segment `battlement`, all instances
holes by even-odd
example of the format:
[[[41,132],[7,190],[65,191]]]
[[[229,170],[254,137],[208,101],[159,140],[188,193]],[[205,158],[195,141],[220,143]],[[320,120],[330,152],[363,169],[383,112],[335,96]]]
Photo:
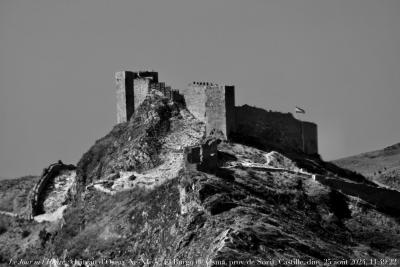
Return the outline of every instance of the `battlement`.
[[[157,90],[169,99],[184,103],[193,116],[204,123],[206,136],[212,135],[224,139],[230,139],[234,136],[239,136],[255,141],[259,138],[265,145],[274,144],[301,151],[310,154],[318,154],[317,124],[296,120],[291,113],[269,112],[262,109],[247,106],[235,107],[235,86],[221,85],[207,81],[193,81],[181,90],[174,90],[163,82],[159,82],[157,71],[142,71],[136,72],[124,71],[116,73],[117,95],[117,119],[119,123],[128,121],[151,90]]]
[[[158,81],[158,72],[153,71],[143,70],[144,71],[134,72],[133,71],[134,79],[141,79],[139,78],[147,79],[145,78],[150,79],[154,82],[157,83]]]
[[[273,111],[269,111],[259,108],[245,105],[243,106],[235,107],[236,120],[237,126],[235,133],[238,136],[248,138],[248,142],[261,143],[266,146],[273,147],[278,146],[282,148],[306,152],[306,154],[318,154],[317,124],[311,122],[301,121],[297,119],[290,113],[285,113]]]
[[[178,90],[173,90],[170,86],[166,86],[164,82],[158,82],[158,73],[154,71],[141,71],[137,72],[127,71],[121,71],[115,73],[115,78],[117,90],[117,122],[120,123],[128,121],[140,105],[151,90],[157,90],[161,92],[170,99],[178,99],[179,95]]]
[[[210,82],[199,82],[194,81],[187,86],[205,86],[203,87],[212,86],[218,86],[220,85]]]
[[[188,85],[188,87],[182,90],[186,105],[189,111],[198,119],[204,122],[206,126],[206,135],[215,134],[222,135],[227,140],[234,129],[235,119],[234,108],[235,104],[234,91],[234,86],[222,86],[218,84],[209,82],[193,82]]]

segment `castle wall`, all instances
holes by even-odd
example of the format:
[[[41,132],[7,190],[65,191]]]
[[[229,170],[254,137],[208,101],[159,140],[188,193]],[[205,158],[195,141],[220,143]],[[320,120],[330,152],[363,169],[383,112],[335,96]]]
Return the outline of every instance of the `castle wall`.
[[[236,129],[236,122],[235,101],[235,90],[234,86],[225,86],[225,98],[226,116],[227,134],[228,139],[233,131],[237,130]]]
[[[198,145],[187,147],[185,147],[184,152],[184,170],[197,170],[206,172],[210,173],[216,171],[218,167],[218,145],[221,141],[218,139],[209,139],[204,142]]]
[[[117,94],[117,123],[121,123],[127,121],[131,117],[134,112],[134,98],[133,85],[134,73],[127,71],[120,71],[115,74],[116,85],[117,89],[116,96]]]
[[[206,110],[205,114],[206,116],[206,134],[208,135],[213,132],[220,131],[227,137],[226,113],[225,102],[225,87],[216,85],[214,86],[207,86],[205,91],[206,95],[206,100],[205,104]]]
[[[120,123],[128,121],[135,111],[140,105],[144,100],[146,96],[149,91],[149,87],[151,83],[158,83],[158,72],[148,71],[135,72],[127,71],[121,71],[115,73],[117,103],[117,123]]]
[[[188,110],[198,119],[202,121],[206,124],[206,134],[208,135],[215,132],[222,132],[226,139],[235,128],[235,95],[233,86],[220,86],[215,84],[203,82],[194,82],[182,91]]]
[[[277,146],[300,151],[310,154],[318,154],[317,124],[306,122],[301,122],[288,113],[272,112],[246,105],[241,107],[235,107],[235,90],[234,86],[221,86],[206,82],[194,82],[188,85],[188,87],[182,90],[182,94],[161,82],[158,82],[158,73],[151,71],[133,72],[123,71],[116,73],[117,91],[117,117],[118,123],[128,121],[135,111],[145,99],[150,90],[157,90],[163,93],[164,96],[174,101],[185,102],[188,109],[196,118],[205,123],[206,127],[206,135],[222,133],[226,139],[230,139],[234,136],[244,138],[248,141],[268,145],[272,147]]]
[[[134,110],[138,110],[137,109],[144,100],[149,92],[150,90],[150,79],[146,78],[136,78],[138,79],[134,79]],[[128,117],[128,121],[129,119],[131,117]]]
[[[184,97],[180,92],[179,90],[171,90],[171,98],[174,102],[184,104],[185,102]]]
[[[147,78],[151,80],[152,82],[157,83],[158,83],[158,72],[152,71],[140,71],[138,72],[134,72],[134,79],[139,78]]]
[[[303,122],[304,136],[305,149],[305,153],[310,154],[318,154],[318,139],[317,126],[315,123],[307,122]]]
[[[37,215],[43,213],[43,194],[51,180],[55,178],[62,170],[74,170],[77,168],[73,165],[66,165],[62,163],[56,163],[51,165],[43,171],[42,175],[40,179],[32,190],[28,199],[29,217],[32,217]]]
[[[294,118],[292,114],[288,113],[273,112],[245,105],[240,107],[236,107],[236,129],[235,133],[239,136],[245,137],[265,145],[277,146],[303,151],[303,131],[304,129],[304,152],[311,154],[318,153],[317,138],[317,128],[315,124],[307,122],[303,123],[303,130],[302,128],[302,122]]]
[[[182,90],[182,94],[184,95],[185,102],[188,109],[196,118],[204,122],[205,120],[206,107],[205,106],[206,99],[205,90],[206,86],[198,83],[193,83],[188,85],[188,87]]]

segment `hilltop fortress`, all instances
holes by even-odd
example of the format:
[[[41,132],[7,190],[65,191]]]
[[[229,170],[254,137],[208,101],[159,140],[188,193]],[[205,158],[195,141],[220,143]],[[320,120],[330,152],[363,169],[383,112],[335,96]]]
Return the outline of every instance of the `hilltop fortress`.
[[[146,146],[146,141],[131,140],[132,134],[126,140],[117,130],[97,141],[89,151],[85,153],[77,166],[65,164],[59,161],[44,169],[42,175],[28,195],[26,208],[17,213],[2,211],[0,213],[16,217],[25,217],[39,221],[52,221],[62,219],[63,213],[71,199],[80,190],[90,190],[94,189],[110,194],[131,188],[137,185],[151,187],[159,184],[163,181],[177,177],[180,168],[187,170],[196,170],[230,179],[230,167],[222,167],[221,163],[228,158],[240,166],[269,170],[269,163],[248,162],[250,159],[237,159],[232,155],[219,150],[219,145],[223,139],[237,143],[238,148],[243,155],[249,152],[240,147],[241,143],[273,152],[265,155],[268,162],[273,158],[279,166],[286,160],[279,156],[279,151],[303,153],[313,156],[318,156],[317,124],[298,120],[290,113],[275,112],[249,106],[235,106],[235,87],[231,85],[220,85],[208,82],[192,82],[184,90],[175,90],[158,80],[158,73],[153,71],[142,71],[138,72],[122,71],[116,73],[117,122],[122,124],[128,122],[138,109],[150,92],[158,91],[158,96],[152,95],[167,108],[172,102],[167,103],[160,95],[187,109],[180,109],[187,118],[179,130],[170,131],[166,142],[159,147],[160,151],[164,149],[162,163],[154,165],[150,146]],[[147,102],[147,107],[140,113],[146,117],[149,108],[157,107],[156,103]],[[279,168],[279,170],[299,174],[298,170]],[[120,125],[116,129],[129,129],[132,125]],[[301,172],[305,176],[316,178],[315,174]],[[168,121],[172,118],[167,116],[164,121]],[[164,110],[156,110],[163,114]],[[159,134],[157,138],[165,138]]]
[[[181,90],[175,90],[158,80],[158,73],[153,71],[142,71],[138,72],[126,71],[120,71],[115,74],[117,90],[117,122],[121,123],[129,120],[151,90],[157,90],[163,93],[167,98],[184,103],[189,111],[198,119],[205,123],[206,135],[220,133],[228,140],[234,139],[239,136],[250,142],[259,142],[272,146],[276,145],[310,154],[318,154],[317,124],[298,120],[289,113],[273,112],[245,105],[239,107],[235,106],[235,87],[230,85],[220,85],[208,82],[192,82],[185,88]]]

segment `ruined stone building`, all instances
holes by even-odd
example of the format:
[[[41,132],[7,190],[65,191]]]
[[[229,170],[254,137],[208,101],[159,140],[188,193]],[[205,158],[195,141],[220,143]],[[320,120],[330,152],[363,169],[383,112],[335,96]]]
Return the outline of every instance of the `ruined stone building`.
[[[161,91],[166,97],[171,98],[178,97],[179,93],[177,90],[172,90],[171,87],[162,82],[158,82],[158,73],[153,71],[132,72],[130,71],[120,71],[115,74],[117,89],[117,123],[128,121],[129,119],[144,100],[147,94],[153,89]]]
[[[317,124],[309,122],[301,121],[295,118],[289,113],[273,112],[245,105],[239,107],[235,106],[235,86],[220,85],[208,82],[192,82],[186,88],[179,90],[174,90],[169,86],[158,80],[158,73],[153,71],[142,71],[138,72],[126,71],[120,71],[115,74],[117,89],[117,123],[127,122],[144,100],[147,94],[154,89],[160,91],[167,97],[171,99],[182,99],[188,109],[196,118],[205,123],[206,135],[217,133],[222,133],[226,139],[230,139],[234,136],[240,135],[252,139],[261,139],[268,144],[278,144],[288,148],[300,150],[308,154],[318,154]]]
[[[235,106],[235,99],[234,86],[219,85],[206,82],[194,82],[189,84],[187,88],[181,90],[188,110],[197,118],[205,123],[206,127],[206,134],[208,135],[216,131],[221,131],[227,139],[234,132],[235,120],[235,114],[234,110]]]

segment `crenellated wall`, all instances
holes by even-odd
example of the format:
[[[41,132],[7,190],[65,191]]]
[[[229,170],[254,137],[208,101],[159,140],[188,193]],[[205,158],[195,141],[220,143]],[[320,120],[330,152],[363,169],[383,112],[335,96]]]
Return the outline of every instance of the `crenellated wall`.
[[[215,133],[221,133],[225,138],[229,138],[230,134],[235,128],[235,113],[234,108],[235,104],[234,91],[234,86],[220,86],[220,85],[207,82],[194,82],[189,84],[187,88],[182,91],[188,110],[197,118],[206,124],[206,134],[209,135]]]
[[[195,117],[201,121],[205,122],[206,105],[205,107],[206,97],[206,84],[204,83],[197,82],[193,82],[181,91],[184,96],[185,102],[188,109]]]
[[[146,97],[151,90],[157,90],[163,93],[167,97],[171,99],[174,98],[178,99],[179,95],[177,90],[172,90],[171,87],[167,86],[162,82],[158,82],[158,73],[153,71],[141,71],[137,72],[127,71],[120,71],[115,74],[117,102],[117,123],[120,123],[128,121]]]
[[[236,135],[250,139],[268,145],[275,146],[279,146],[300,151],[303,151],[308,154],[318,154],[317,133],[317,125],[310,122],[303,122],[297,119],[291,113],[285,113],[269,111],[259,108],[243,105],[245,106],[235,107],[236,113],[237,127],[235,133]]]
[[[150,88],[151,80],[147,78],[135,78],[133,82],[134,86],[133,91],[134,89],[133,97],[134,95],[134,110],[136,111],[137,109],[144,100],[149,92],[150,92]],[[130,120],[128,119],[132,116],[130,116],[126,119]]]
[[[287,148],[302,151],[308,154],[318,154],[317,124],[309,122],[303,122],[296,119],[291,113],[272,112],[246,105],[239,107],[235,107],[235,90],[234,86],[222,86],[208,82],[196,82],[190,83],[187,87],[180,91],[174,90],[167,86],[162,82],[158,82],[158,72],[127,72],[119,72],[116,74],[117,88],[117,98],[118,122],[123,122],[128,120],[143,101],[150,90],[156,90],[162,92],[164,96],[175,101],[184,102],[187,108],[196,118],[205,123],[206,135],[216,135],[220,138],[230,139],[234,136],[240,136],[248,140],[273,146],[273,145]]]
[[[29,217],[33,217],[44,212],[43,209],[44,193],[46,189],[53,178],[54,179],[57,175],[59,175],[61,171],[66,170],[74,170],[77,168],[73,165],[66,165],[60,162],[49,165],[49,167],[44,169],[41,177],[37,184],[34,187],[30,193],[28,199]]]

